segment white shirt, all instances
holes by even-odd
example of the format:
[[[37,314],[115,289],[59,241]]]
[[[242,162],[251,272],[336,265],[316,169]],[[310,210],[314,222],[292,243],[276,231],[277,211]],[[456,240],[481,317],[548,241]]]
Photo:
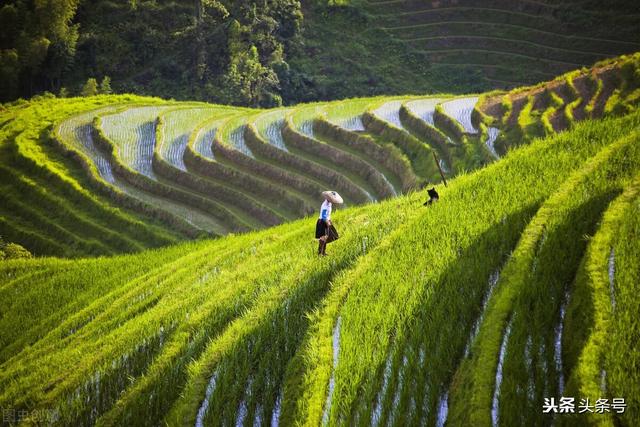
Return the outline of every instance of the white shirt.
[[[327,200],[325,200],[321,205],[319,218],[325,220],[330,220],[332,208],[332,203]]]

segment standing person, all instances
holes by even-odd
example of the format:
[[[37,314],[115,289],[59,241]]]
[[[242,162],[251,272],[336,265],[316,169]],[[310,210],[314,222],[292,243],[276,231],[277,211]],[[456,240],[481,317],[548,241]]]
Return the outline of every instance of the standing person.
[[[315,238],[319,240],[318,255],[322,256],[326,256],[326,248],[329,230],[332,225],[331,220],[332,204],[343,204],[343,199],[336,191],[325,191],[322,193],[324,200],[320,209],[320,214],[316,224]]]

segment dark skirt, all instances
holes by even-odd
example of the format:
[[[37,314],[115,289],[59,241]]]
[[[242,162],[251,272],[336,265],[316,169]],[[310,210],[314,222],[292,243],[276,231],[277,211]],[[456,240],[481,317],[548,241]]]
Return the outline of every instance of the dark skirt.
[[[318,239],[322,237],[327,235],[328,231],[328,226],[326,220],[319,218],[317,221],[316,225],[315,238]]]

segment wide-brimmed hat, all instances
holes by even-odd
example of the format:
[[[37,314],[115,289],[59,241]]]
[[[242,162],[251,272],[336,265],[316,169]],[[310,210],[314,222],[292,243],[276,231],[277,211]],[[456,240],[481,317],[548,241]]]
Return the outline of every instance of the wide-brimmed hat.
[[[341,196],[335,191],[325,191],[323,192],[322,193],[323,197],[332,203],[338,204],[342,204],[343,200]]]

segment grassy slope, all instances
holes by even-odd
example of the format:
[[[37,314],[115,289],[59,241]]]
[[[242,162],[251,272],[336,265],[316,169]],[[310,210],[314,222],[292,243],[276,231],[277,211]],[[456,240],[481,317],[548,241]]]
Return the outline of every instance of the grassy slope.
[[[330,424],[380,420],[402,425],[424,419],[433,424],[437,408],[463,358],[464,348],[479,313],[491,274],[500,269],[531,223],[530,219],[541,212],[573,172],[583,171],[591,180],[590,159],[603,150],[613,151],[621,142],[611,145],[639,125],[640,116],[579,124],[571,131],[511,152],[504,160],[476,173],[461,176],[442,189],[440,203],[427,209],[420,206],[425,194],[413,193],[389,201],[336,212],[334,220],[344,237],[329,247],[330,258],[316,259],[310,218],[261,231],[112,258],[72,262],[54,259],[6,262],[0,266],[0,292],[2,296],[0,404],[21,409],[56,408],[63,423],[158,424],[164,419],[175,425],[193,425],[211,380],[215,378],[208,411],[202,411],[206,425],[220,417],[231,424],[258,418],[267,423],[280,400],[283,425],[297,421],[316,426],[325,415]],[[624,275],[632,268],[637,242],[622,238],[617,273],[622,279],[618,286],[632,286],[633,280]],[[457,393],[452,396],[453,420],[466,417],[486,421],[488,406],[468,407]],[[488,379],[497,354],[487,349],[491,362],[477,367],[465,361],[461,366],[466,375]],[[626,164],[614,163],[592,177],[597,181],[609,173],[638,171],[635,153]],[[623,366],[610,355],[616,390],[628,390],[633,386],[619,373]],[[633,313],[634,296],[621,294],[621,316]],[[616,342],[632,356],[637,350],[625,335]],[[482,325],[481,334],[500,329],[490,315]],[[334,332],[339,337],[336,367],[332,347]],[[327,386],[332,377],[335,381],[332,397],[327,400]],[[637,413],[623,416],[620,421],[632,425]],[[496,340],[478,340],[482,345],[495,346]],[[484,400],[482,388],[471,397]],[[16,321],[21,323],[21,335],[16,334]],[[485,411],[477,419],[472,410]],[[497,289],[509,291],[506,282]],[[22,298],[8,298],[20,291]]]

